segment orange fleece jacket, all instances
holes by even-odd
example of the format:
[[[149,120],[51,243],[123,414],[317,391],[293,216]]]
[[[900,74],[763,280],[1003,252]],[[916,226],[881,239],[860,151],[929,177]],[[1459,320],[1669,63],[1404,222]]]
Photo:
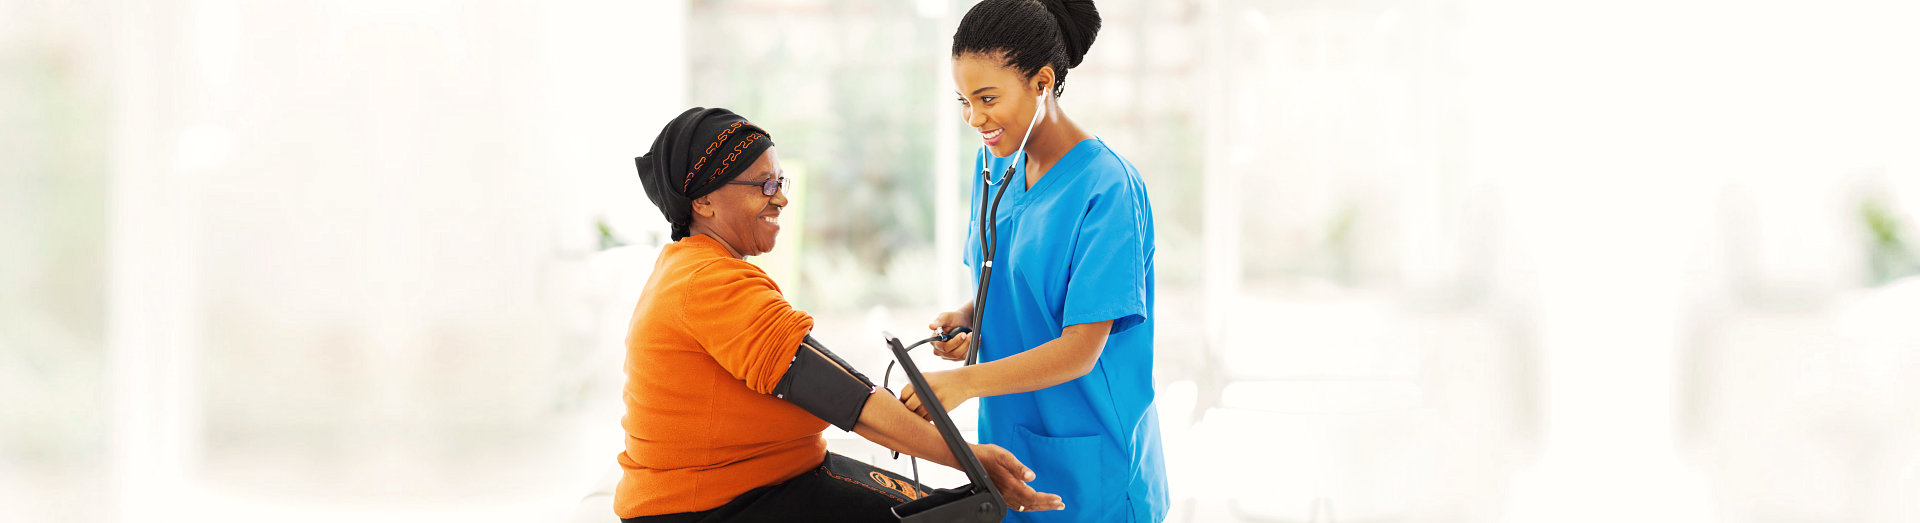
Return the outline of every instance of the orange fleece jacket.
[[[615,493],[615,512],[623,518],[714,509],[752,488],[784,482],[817,466],[825,459],[825,443],[821,434],[828,424],[793,404],[768,394],[787,370],[799,344],[813,326],[812,317],[790,306],[773,280],[756,265],[731,257],[723,246],[705,235],[694,235],[664,247],[634,311],[627,340],[625,402],[625,449],[617,458],[623,472]]]

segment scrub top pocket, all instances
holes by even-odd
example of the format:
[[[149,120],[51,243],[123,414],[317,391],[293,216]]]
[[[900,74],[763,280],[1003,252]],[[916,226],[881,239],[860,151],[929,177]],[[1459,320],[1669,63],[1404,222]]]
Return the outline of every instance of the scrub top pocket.
[[[1016,425],[1015,429],[1026,451],[1016,456],[1035,471],[1036,479],[1028,485],[1038,491],[1060,495],[1066,510],[1007,514],[1010,520],[1038,522],[1079,522],[1106,521],[1109,512],[1126,513],[1115,496],[1124,494],[1124,484],[1110,478],[1101,451],[1103,440],[1102,436],[1053,437],[1040,434],[1025,426]]]

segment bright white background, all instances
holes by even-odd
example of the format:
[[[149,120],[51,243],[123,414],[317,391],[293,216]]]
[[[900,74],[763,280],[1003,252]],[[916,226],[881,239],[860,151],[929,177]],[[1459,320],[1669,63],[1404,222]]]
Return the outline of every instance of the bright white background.
[[[1173,521],[1724,522],[1920,522],[1920,216],[1920,8],[1903,1],[1727,2],[1105,0],[1105,26],[1060,103],[1140,167],[1152,193],[1160,233],[1157,387],[1174,491]],[[972,141],[954,106],[944,58],[964,1],[713,0],[692,2],[0,0],[0,521],[608,521],[600,492],[619,446],[621,331],[663,230],[631,169],[665,120],[691,105],[730,106],[769,128],[800,185],[781,249],[761,259],[797,304],[820,317],[822,338],[874,376],[885,363],[878,330],[911,335],[968,290],[959,260]],[[900,471],[906,467],[832,430],[834,448]]]

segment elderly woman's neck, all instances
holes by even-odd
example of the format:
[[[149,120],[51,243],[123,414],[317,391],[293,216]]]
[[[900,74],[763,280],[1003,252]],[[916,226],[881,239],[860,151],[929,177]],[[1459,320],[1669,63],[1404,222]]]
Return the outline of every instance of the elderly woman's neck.
[[[736,259],[744,259],[744,256],[728,241],[720,235],[699,223],[696,223],[690,226],[689,232],[694,235],[703,235],[712,239],[721,245],[727,251],[730,256]]]

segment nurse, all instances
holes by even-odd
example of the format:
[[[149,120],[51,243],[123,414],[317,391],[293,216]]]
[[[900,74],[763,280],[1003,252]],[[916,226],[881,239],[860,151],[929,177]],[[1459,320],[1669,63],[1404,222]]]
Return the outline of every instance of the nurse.
[[[1058,98],[1063,94],[1068,71],[1083,61],[1101,22],[1091,1],[983,0],[966,14],[953,37],[952,69],[962,115],[984,140],[972,171],[997,183],[1011,183],[997,209],[994,258],[983,305],[970,302],[936,317],[928,327],[943,331],[964,326],[978,331],[979,364],[928,375],[929,386],[948,407],[980,397],[979,441],[999,445],[1018,455],[1037,473],[1032,488],[1060,495],[1066,510],[1046,513],[1009,513],[1010,521],[1161,522],[1168,510],[1167,482],[1157,415],[1153,401],[1154,271],[1155,240],[1151,206],[1142,178],[1132,164],[1063,113]],[[979,223],[970,224],[966,260],[978,280],[983,265]],[[966,334],[935,347],[935,354],[954,360],[965,359],[971,341]],[[976,177],[971,215],[979,220],[982,195],[999,191]],[[902,390],[907,406],[926,415],[918,395],[922,391]],[[970,325],[975,306],[985,306],[982,325]],[[997,182],[1010,164],[1015,173],[1005,182]],[[1015,154],[1025,140],[1025,154]]]

